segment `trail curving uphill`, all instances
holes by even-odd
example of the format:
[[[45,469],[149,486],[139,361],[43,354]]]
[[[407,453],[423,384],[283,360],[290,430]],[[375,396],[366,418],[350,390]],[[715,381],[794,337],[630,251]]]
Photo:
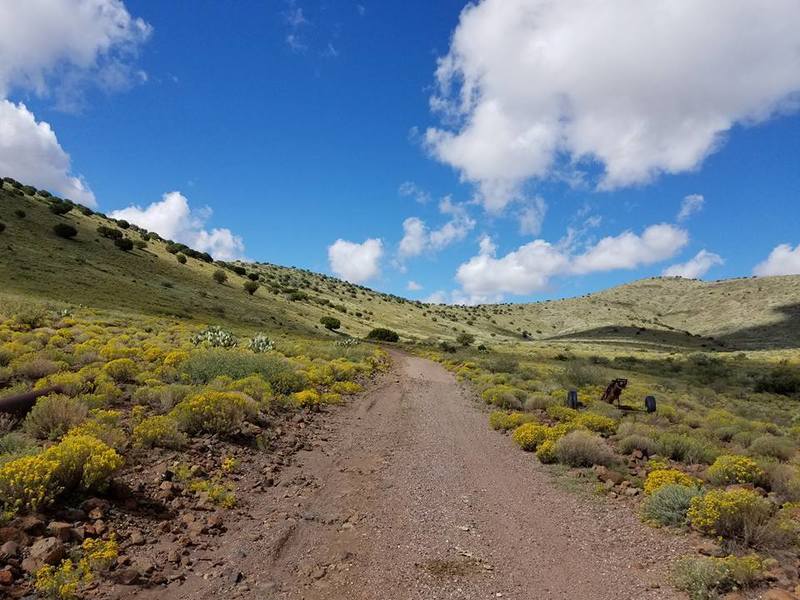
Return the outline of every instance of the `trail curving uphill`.
[[[393,352],[393,370],[382,376],[369,393],[333,415],[318,434],[323,443],[310,452],[301,452],[282,479],[301,484],[276,489],[276,497],[250,514],[252,520],[225,540],[225,569],[236,577],[215,585],[210,581],[190,580],[158,597],[213,598],[224,592],[226,597],[320,600],[414,600],[498,598],[536,600],[572,598],[622,600],[683,597],[666,585],[666,566],[687,548],[682,538],[645,527],[625,504],[580,498],[555,486],[550,475],[533,457],[514,448],[510,439],[488,429],[485,412],[451,374],[434,362]]]

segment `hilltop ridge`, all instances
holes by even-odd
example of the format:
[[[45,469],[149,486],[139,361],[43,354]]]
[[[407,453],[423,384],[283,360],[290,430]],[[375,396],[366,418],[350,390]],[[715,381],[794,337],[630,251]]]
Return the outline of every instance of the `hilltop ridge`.
[[[511,303],[473,306],[434,305],[383,293],[320,273],[262,262],[221,262],[136,227],[74,204],[67,211],[59,198],[6,178],[0,190],[0,221],[6,225],[1,235],[0,274],[5,294],[202,321],[263,326],[267,329],[330,335],[318,323],[325,314],[342,320],[342,331],[359,336],[378,326],[396,329],[405,340],[420,341],[452,340],[463,331],[486,343],[527,340],[564,340],[637,344],[696,349],[794,348],[800,345],[800,275],[705,281],[661,277],[644,279],[580,297],[517,304]],[[106,227],[135,244],[127,252],[97,230]],[[74,239],[62,239],[52,231],[57,223],[69,224],[78,231]],[[256,278],[259,288],[250,296],[244,289],[244,283]],[[216,284],[213,273],[222,268],[228,280]]]

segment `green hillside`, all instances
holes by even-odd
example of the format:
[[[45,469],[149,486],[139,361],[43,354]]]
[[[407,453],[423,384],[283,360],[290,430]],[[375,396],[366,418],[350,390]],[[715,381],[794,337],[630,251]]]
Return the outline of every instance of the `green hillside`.
[[[475,335],[479,341],[494,344],[527,340],[566,340],[690,349],[791,348],[800,343],[800,276],[736,279],[712,283],[668,277],[643,280],[579,298],[524,304],[483,305],[474,307],[430,305],[377,292],[321,274],[263,263],[214,263],[189,255],[183,265],[169,242],[133,226],[125,228],[102,215],[77,206],[61,216],[51,209],[55,199],[6,179],[0,191],[0,221],[6,225],[0,236],[0,278],[6,298],[15,295],[150,315],[169,316],[201,322],[258,326],[272,330],[303,333],[325,333],[318,320],[327,315],[341,319],[343,332],[360,337],[374,327],[389,327],[399,332],[404,339],[415,341],[453,340],[462,330]],[[142,246],[125,252],[97,231],[99,227],[111,228]],[[55,235],[53,227],[62,222],[78,229],[73,240]],[[259,287],[252,296],[245,291],[244,284],[257,276]],[[228,280],[220,285],[213,278],[213,273],[224,268]]]

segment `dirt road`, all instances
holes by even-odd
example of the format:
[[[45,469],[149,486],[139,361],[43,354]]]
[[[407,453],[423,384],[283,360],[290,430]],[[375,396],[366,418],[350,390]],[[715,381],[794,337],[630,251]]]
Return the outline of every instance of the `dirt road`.
[[[274,497],[248,513],[250,520],[228,535],[217,571],[198,576],[153,597],[187,598],[218,597],[370,600],[507,598],[512,599],[631,599],[680,597],[666,584],[665,565],[686,547],[683,539],[644,527],[624,503],[583,498],[554,486],[552,478],[533,457],[514,448],[510,439],[488,429],[485,412],[441,365],[395,353],[393,371],[383,376],[371,392],[327,419],[317,447],[301,453],[282,475],[285,484],[275,489]]]

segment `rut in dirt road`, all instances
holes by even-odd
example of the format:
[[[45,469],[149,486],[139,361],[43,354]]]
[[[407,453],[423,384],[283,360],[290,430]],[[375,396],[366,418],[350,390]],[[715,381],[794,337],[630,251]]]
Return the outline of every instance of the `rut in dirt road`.
[[[394,371],[380,388],[340,415],[342,426],[333,456],[306,458],[306,466],[324,481],[272,567],[277,598],[425,599],[502,597],[516,599],[578,598],[595,599],[671,598],[680,596],[664,584],[664,566],[684,549],[681,538],[657,533],[640,524],[628,507],[593,503],[555,488],[543,468],[529,455],[514,449],[509,439],[489,430],[485,414],[449,373],[436,363],[395,353]]]
[[[306,600],[417,600],[501,598],[520,600],[574,599],[655,599],[683,597],[666,585],[666,568],[676,556],[688,551],[686,539],[644,527],[625,503],[593,501],[556,488],[546,470],[529,454],[518,451],[509,438],[488,429],[485,409],[439,364],[393,352],[393,368],[376,382],[368,393],[322,419],[313,451],[301,452],[281,474],[281,481],[239,515],[215,549],[194,553],[195,564],[214,566],[213,573],[199,568],[183,582],[137,594],[137,598],[162,600],[228,598]]]

